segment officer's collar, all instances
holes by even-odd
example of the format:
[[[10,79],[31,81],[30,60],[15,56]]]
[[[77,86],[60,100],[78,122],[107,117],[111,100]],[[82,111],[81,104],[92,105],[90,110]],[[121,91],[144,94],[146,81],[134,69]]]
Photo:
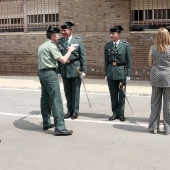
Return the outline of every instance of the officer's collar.
[[[73,36],[72,37],[72,33],[68,39],[68,42],[70,42]]]
[[[113,41],[113,44],[117,43],[116,44],[118,45],[120,41],[120,39],[116,42]]]

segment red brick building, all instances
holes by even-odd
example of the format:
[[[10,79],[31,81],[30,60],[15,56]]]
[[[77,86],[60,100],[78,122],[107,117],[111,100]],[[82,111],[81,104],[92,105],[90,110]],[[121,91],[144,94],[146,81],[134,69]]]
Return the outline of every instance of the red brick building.
[[[15,1],[11,0],[0,0],[0,75],[37,75],[38,68],[37,65],[37,51],[38,47],[45,39],[45,30],[50,23],[55,26],[63,24],[66,20],[75,23],[74,34],[81,37],[83,40],[86,48],[88,63],[88,77],[104,78],[104,58],[103,51],[105,43],[110,42],[109,28],[115,25],[121,25],[124,29],[121,38],[129,42],[132,52],[132,79],[141,79],[148,80],[149,76],[149,70],[147,62],[147,59],[149,48],[154,42],[155,36],[158,28],[162,26],[170,25],[170,0],[164,0],[97,0],[94,1],[90,0],[19,0]]]

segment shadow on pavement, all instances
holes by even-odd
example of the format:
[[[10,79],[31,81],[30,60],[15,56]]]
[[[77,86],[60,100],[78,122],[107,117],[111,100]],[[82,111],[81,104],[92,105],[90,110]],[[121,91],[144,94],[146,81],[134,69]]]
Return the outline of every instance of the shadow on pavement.
[[[113,125],[112,127],[122,130],[134,132],[136,132],[140,133],[138,132],[143,133],[148,133],[149,131],[149,129],[147,128],[145,128],[141,126],[128,125],[124,125],[120,124],[122,125],[115,124],[117,125]]]
[[[39,110],[40,111],[34,110],[28,113],[31,115],[41,115],[41,111]]]
[[[149,122],[149,118],[137,117],[126,117],[126,114],[125,116],[126,120],[130,122],[131,123],[143,122],[148,123]],[[133,115],[132,114],[132,116],[133,116]]]
[[[48,134],[54,134],[54,131],[49,130],[45,131],[42,130],[42,125],[40,125],[42,124],[38,125],[27,120],[24,120],[28,117],[24,116],[26,117],[23,117],[19,119],[14,121],[13,124],[16,128],[29,131],[34,131],[43,133]]]
[[[110,116],[105,114],[91,113],[80,113],[79,111],[79,116],[81,116],[86,117],[99,119],[104,118],[108,118],[108,120],[111,115]]]

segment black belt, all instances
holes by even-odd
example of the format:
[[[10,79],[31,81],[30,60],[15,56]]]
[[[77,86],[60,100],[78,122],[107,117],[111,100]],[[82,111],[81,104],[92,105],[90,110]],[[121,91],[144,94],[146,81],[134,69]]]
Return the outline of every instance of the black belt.
[[[56,71],[56,68],[43,68],[45,69],[40,69],[40,71]]]
[[[78,58],[76,58],[72,60],[67,60],[66,64],[67,62],[67,64],[72,63],[76,61],[77,61],[81,60]]]
[[[125,66],[127,64],[125,63],[118,63],[114,61],[109,61],[110,64],[114,66]]]

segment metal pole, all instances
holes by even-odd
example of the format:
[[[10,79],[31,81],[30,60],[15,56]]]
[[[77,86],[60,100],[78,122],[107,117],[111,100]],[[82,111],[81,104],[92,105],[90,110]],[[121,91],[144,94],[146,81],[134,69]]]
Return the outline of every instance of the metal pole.
[[[88,97],[87,91],[85,85],[83,78],[82,80],[85,91],[88,101],[90,107],[91,109],[91,105]]]
[[[24,0],[24,7],[23,11],[24,19],[24,33],[28,33],[28,26],[27,13],[27,0]]]

